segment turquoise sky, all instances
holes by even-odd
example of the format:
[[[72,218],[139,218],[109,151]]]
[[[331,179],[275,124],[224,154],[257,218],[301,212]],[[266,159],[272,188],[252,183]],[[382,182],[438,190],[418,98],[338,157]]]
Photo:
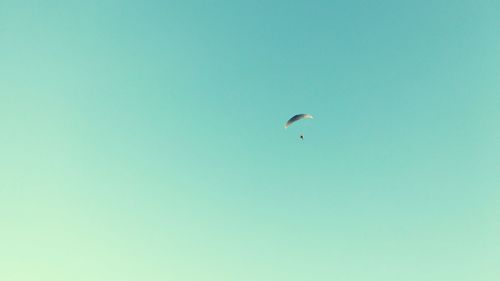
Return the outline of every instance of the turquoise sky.
[[[500,276],[500,1],[62,1],[0,1],[0,279],[5,281],[58,280],[287,281],[378,281],[497,281]],[[295,113],[310,113],[316,116],[284,131],[284,122]],[[300,131],[306,133],[303,143],[298,138]]]

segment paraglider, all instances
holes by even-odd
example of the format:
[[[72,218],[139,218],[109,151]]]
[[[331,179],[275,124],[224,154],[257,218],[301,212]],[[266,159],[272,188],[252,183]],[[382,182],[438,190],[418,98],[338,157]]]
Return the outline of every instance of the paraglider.
[[[303,119],[313,119],[313,116],[309,114],[297,114],[290,118],[285,124],[285,129],[286,129],[291,125],[296,122]],[[303,140],[304,140],[304,135],[302,132],[300,135],[300,139]]]
[[[313,119],[313,116],[309,114],[297,114],[288,120],[285,125],[285,129],[287,128],[294,123],[300,120],[305,119]]]

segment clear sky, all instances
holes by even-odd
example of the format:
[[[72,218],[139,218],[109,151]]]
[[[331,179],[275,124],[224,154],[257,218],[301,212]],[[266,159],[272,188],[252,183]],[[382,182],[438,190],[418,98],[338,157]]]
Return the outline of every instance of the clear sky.
[[[0,1],[0,279],[8,281],[57,280],[288,281],[322,280],[371,281],[491,281],[500,279],[500,1],[54,1]],[[316,117],[284,131],[284,122],[295,113],[310,113]],[[305,132],[305,141],[297,139],[300,132]]]

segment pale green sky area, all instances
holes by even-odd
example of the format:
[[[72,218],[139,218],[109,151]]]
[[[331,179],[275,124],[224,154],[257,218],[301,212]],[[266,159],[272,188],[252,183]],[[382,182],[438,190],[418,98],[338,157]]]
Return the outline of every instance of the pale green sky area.
[[[446,281],[500,281],[500,1],[60,1],[0,1],[0,281],[62,280],[283,281]],[[284,122],[295,113],[309,113],[316,116],[284,131]],[[306,133],[303,143],[298,138],[300,131]]]

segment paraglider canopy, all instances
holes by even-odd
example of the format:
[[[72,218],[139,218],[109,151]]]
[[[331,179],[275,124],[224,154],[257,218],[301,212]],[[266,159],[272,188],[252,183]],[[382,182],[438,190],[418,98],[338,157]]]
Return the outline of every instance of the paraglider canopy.
[[[287,128],[294,123],[300,120],[305,119],[313,119],[313,116],[309,114],[297,114],[288,120],[285,125],[285,129]]]

